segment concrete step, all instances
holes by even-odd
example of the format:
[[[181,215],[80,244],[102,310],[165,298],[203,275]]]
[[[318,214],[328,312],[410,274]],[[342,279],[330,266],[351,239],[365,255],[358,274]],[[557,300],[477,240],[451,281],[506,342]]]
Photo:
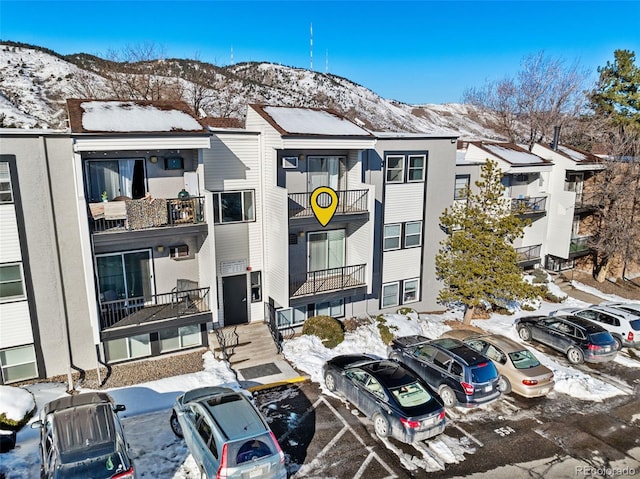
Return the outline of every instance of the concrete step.
[[[227,351],[229,363],[234,367],[248,367],[254,365],[268,363],[281,358],[278,354],[276,346],[273,340],[268,327],[265,323],[249,323],[251,324],[239,325],[235,328],[236,340],[233,336],[233,330],[227,326],[224,332],[225,336],[232,338],[229,342],[230,346]],[[213,333],[212,346],[216,355],[221,354],[221,349],[216,336]]]

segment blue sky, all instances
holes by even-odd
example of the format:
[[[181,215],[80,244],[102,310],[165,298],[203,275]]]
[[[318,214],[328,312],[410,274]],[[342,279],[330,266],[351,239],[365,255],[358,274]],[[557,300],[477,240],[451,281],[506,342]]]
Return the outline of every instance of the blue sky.
[[[576,61],[596,79],[598,67],[612,61],[615,48],[636,51],[636,64],[640,64],[640,1],[544,1],[540,2],[512,1],[435,2],[421,1],[197,1],[26,1],[0,0],[0,39],[24,42],[49,48],[61,54],[84,52],[104,56],[110,51],[120,51],[128,45],[155,44],[163,50],[166,57],[196,58],[223,66],[233,61],[268,61],[301,68],[310,68],[310,25],[313,24],[313,69],[322,72],[327,72],[345,77],[372,90],[385,98],[412,103],[460,102],[464,89],[515,74],[523,57],[540,51],[571,64]]]

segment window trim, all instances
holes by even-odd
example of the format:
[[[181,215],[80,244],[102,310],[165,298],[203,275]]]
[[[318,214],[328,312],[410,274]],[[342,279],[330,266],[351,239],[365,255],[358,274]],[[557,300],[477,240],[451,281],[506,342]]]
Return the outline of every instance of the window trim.
[[[405,166],[406,156],[398,154],[389,154],[385,156],[385,183],[395,184],[404,183],[405,181]],[[389,168],[389,158],[397,158],[401,160],[400,162],[401,168]],[[389,171],[400,171],[400,180],[389,180]]]
[[[220,225],[246,223],[256,222],[256,203],[255,199],[256,197],[254,189],[248,189],[246,190],[240,190],[218,191],[212,193],[214,214],[214,225]],[[240,193],[241,205],[241,211],[243,219],[239,221],[222,221],[223,216],[222,201],[222,195],[229,194],[237,194]],[[246,209],[245,204],[245,194],[250,192],[252,199],[253,209],[253,217],[249,219],[245,218],[245,213]]]
[[[281,164],[283,169],[297,169],[298,167],[298,156],[283,156],[281,159]]]
[[[416,221],[409,221],[404,223],[403,234],[403,248],[406,249],[418,248],[422,246],[422,237],[423,223],[421,219]],[[407,233],[407,224],[419,224],[419,232],[410,234]],[[418,244],[412,245],[407,245],[407,239],[409,236],[413,237],[418,235],[419,239]]]
[[[400,297],[400,281],[393,281],[395,282],[390,282],[382,284],[381,295],[381,307],[384,308],[392,307],[400,305],[399,301]],[[397,288],[395,296],[395,304],[384,304],[385,298],[385,287],[393,286],[394,284]]]
[[[454,184],[454,200],[468,200],[468,196],[463,196],[457,192],[466,192],[470,191],[471,179],[471,175],[465,174],[467,175],[455,175]],[[456,184],[459,179],[465,180],[465,184],[464,188],[457,188]]]
[[[409,304],[421,301],[420,300],[420,278],[413,278],[407,279],[402,281],[402,304]],[[415,291],[416,293],[416,299],[409,301],[408,302],[405,298],[407,291],[406,287],[407,283],[414,282],[414,281],[417,283]]]
[[[0,303],[6,303],[10,302],[19,301],[26,299],[26,289],[24,273],[23,267],[22,263],[11,262],[13,263],[8,263],[0,264],[0,269],[5,268],[12,267],[16,267],[18,268],[20,279],[13,281],[6,281],[0,282],[3,284],[14,284],[19,282],[21,286],[22,293],[20,295],[8,296],[6,297],[0,296]]]
[[[329,309],[329,313],[331,313],[331,308],[330,304],[333,303],[340,302],[340,314],[330,317],[337,318],[341,318],[345,316],[345,302],[344,298],[339,298],[332,301],[326,301],[313,304],[314,317],[319,315],[318,309],[318,305],[327,304]]]
[[[425,181],[425,177],[424,173],[426,165],[427,158],[427,154],[408,154],[406,158],[406,163],[407,161],[406,167],[407,171],[406,180],[407,183],[419,183]],[[411,166],[411,160],[414,158],[421,158],[423,161],[422,166],[418,168]],[[411,179],[411,172],[417,170],[421,171],[421,179]]]
[[[20,349],[30,348],[30,351],[33,355],[33,361],[25,361],[17,363],[8,363],[6,364],[0,361],[0,375],[4,384],[6,384],[23,381],[31,379],[38,378],[39,376],[38,360],[34,344],[29,343],[17,346],[14,346],[2,349],[0,352],[5,352]],[[35,372],[35,376],[26,377],[13,380],[7,380],[5,371],[11,368],[27,365],[33,364]]]
[[[403,223],[392,223],[388,224],[383,224],[383,251],[391,251],[398,250],[402,249],[403,241],[402,242],[403,234]],[[397,236],[396,235],[391,236],[387,236],[386,231],[386,227],[395,227],[399,227],[399,231]],[[386,239],[396,238],[397,237],[398,241],[397,240],[398,245],[397,247],[389,248],[386,247]]]
[[[0,188],[0,204],[11,204],[15,202],[15,200],[11,176],[11,170],[8,162],[2,161],[4,162],[0,162],[0,184],[8,184],[8,189],[4,190],[5,189]],[[8,200],[1,199],[6,195],[10,196]]]
[[[256,271],[251,271],[249,275],[250,286],[251,302],[254,303],[258,303],[262,301],[262,275],[260,270]],[[256,286],[258,293],[257,297],[254,300],[253,290]],[[254,285],[253,281],[253,277],[257,277],[257,281]]]

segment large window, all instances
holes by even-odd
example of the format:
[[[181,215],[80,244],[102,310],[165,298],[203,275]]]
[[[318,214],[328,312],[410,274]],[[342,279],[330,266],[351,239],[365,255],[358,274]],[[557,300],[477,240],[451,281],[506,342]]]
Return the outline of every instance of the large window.
[[[423,182],[425,178],[425,171],[427,154],[388,154],[385,162],[386,170],[386,183]]]
[[[416,221],[414,222],[408,222],[405,224],[404,243],[404,248],[409,248],[421,246],[422,242],[422,221]]]
[[[151,355],[150,336],[149,334],[145,334],[135,336],[107,341],[105,343],[105,350],[108,362],[113,362],[143,357]]]
[[[202,338],[199,325],[190,325],[188,326],[160,331],[159,335],[160,345],[160,349],[161,353],[202,345]]]
[[[400,239],[401,237],[401,224],[393,224],[389,225],[384,225],[384,251],[400,249],[401,245]]]
[[[25,297],[23,276],[22,269],[20,264],[6,264],[4,265],[0,265],[0,301],[7,301],[19,299],[23,299]]]
[[[105,191],[108,201],[119,196],[124,196],[135,199],[142,198],[145,196],[144,166],[144,159],[116,159],[112,160],[89,160],[87,163],[87,202],[100,202]]]
[[[2,370],[2,378],[5,383],[20,381],[34,378],[38,376],[35,352],[33,345],[24,346],[7,349],[0,351],[0,363]]]
[[[254,191],[241,191],[239,192],[219,192],[213,194],[214,223],[218,224],[223,223],[234,223],[255,221],[255,212]]]
[[[382,290],[382,307],[388,307],[395,306],[399,304],[399,282],[394,282],[383,285]]]
[[[13,196],[10,175],[9,164],[6,162],[0,162],[0,203],[13,203]]]
[[[422,221],[413,221],[404,223],[384,225],[383,246],[383,250],[386,251],[397,250],[403,248],[410,248],[422,246]]]
[[[308,271],[310,272],[343,267],[345,264],[345,230],[330,230],[323,232],[310,232],[307,237],[308,241]]]
[[[386,159],[386,179],[387,183],[400,183],[404,181],[404,156],[400,155],[389,155]]]

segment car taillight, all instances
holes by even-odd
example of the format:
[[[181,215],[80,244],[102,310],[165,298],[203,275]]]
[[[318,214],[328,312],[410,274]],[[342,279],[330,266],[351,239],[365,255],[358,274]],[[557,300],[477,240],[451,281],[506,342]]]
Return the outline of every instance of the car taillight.
[[[118,474],[112,476],[112,479],[134,479],[135,475],[134,474],[134,468],[133,466],[128,469],[128,470]]]
[[[280,463],[284,465],[285,459],[284,454],[275,436],[272,431],[270,431],[270,435],[277,449],[280,459]]]
[[[527,386],[533,386],[538,384],[538,381],[533,379],[526,379],[522,380],[522,383]]]
[[[589,350],[594,351],[598,351],[598,350],[602,349],[602,347],[598,345],[594,344],[589,344],[588,347]]]
[[[226,479],[227,477],[227,444],[223,444],[223,445],[220,464],[217,472],[216,479]]]
[[[438,418],[440,421],[444,419],[445,417],[445,411],[443,411],[445,410],[441,411],[438,417]]]
[[[472,395],[474,392],[474,386],[465,382],[461,382],[461,384],[464,390],[466,395]]]
[[[420,421],[409,420],[409,419],[404,418],[400,418],[401,423],[407,428],[411,429],[420,427]]]
[[[628,341],[633,341],[634,339],[634,333],[630,331],[628,334]]]

